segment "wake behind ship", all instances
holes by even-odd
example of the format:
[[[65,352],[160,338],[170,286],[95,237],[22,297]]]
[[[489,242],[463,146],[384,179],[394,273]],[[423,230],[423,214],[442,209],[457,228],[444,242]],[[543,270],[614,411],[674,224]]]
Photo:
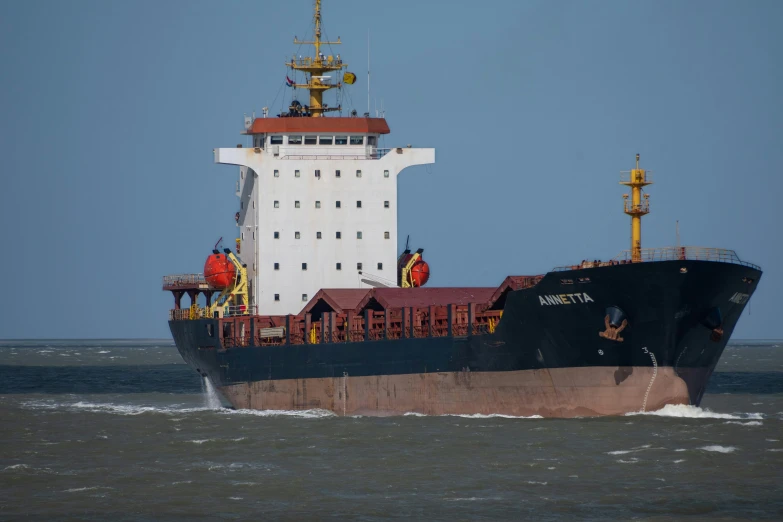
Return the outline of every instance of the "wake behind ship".
[[[538,276],[508,276],[496,287],[426,288],[430,270],[421,249],[397,254],[397,177],[407,166],[434,163],[434,149],[380,146],[389,129],[385,119],[365,116],[328,116],[343,109],[324,102],[324,93],[333,90],[340,93],[358,80],[338,54],[323,55],[322,49],[341,43],[322,41],[320,0],[315,1],[313,42],[314,57],[291,57],[286,84],[309,93],[305,104],[291,98],[288,111],[273,117],[246,118],[245,133],[252,146],[214,150],[215,162],[239,166],[236,251],[214,249],[202,273],[164,277],[163,288],[173,293],[176,302],[168,321],[176,344],[185,361],[213,383],[236,408],[295,410],[321,408],[343,415],[452,414],[490,414],[559,416],[611,415],[659,408],[667,404],[699,404],[711,374],[761,276],[760,267],[741,261],[732,250],[690,247],[641,248],[641,218],[651,210],[644,188],[652,182],[650,174],[638,164],[620,177],[629,190],[623,209],[631,218],[631,248],[610,261],[582,261]],[[189,295],[190,307],[181,307],[183,295]]]

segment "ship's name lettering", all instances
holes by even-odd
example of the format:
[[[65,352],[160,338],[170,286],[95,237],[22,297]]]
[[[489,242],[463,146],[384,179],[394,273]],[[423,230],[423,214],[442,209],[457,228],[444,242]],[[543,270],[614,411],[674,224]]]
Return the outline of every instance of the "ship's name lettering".
[[[544,295],[544,296],[539,295],[540,304],[543,306],[577,304],[582,303],[595,302],[587,293],[576,293],[574,294]]]
[[[747,302],[749,298],[749,294],[736,292],[729,300],[731,302],[739,304],[743,304]]]

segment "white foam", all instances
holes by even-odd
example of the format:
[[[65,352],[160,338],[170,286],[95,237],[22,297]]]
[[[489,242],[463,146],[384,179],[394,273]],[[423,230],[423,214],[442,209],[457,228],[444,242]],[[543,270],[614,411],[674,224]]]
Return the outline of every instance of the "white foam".
[[[783,452],[783,448],[774,448],[770,449],[767,449],[767,451],[774,452]]]
[[[710,452],[729,453],[733,452],[738,448],[731,446],[710,445],[708,446],[700,447],[699,449]]]
[[[87,487],[75,488],[64,490],[64,492],[77,492],[94,490],[101,489],[114,489],[110,487],[98,486],[93,486],[91,487]]]
[[[543,482],[529,480],[527,483],[533,485],[535,484],[540,485],[546,485],[549,483],[545,481]]]
[[[209,411],[205,408],[187,408],[172,406],[166,407],[105,403],[95,403],[84,401],[80,401],[73,403],[60,403],[52,401],[39,400],[37,401],[26,401],[21,404],[30,409],[57,410],[63,409],[99,413],[107,413],[125,415],[138,415],[146,413],[180,414],[185,413],[194,412]]]
[[[189,440],[185,442],[195,443],[193,444],[200,444],[198,445],[208,442],[213,441],[213,439],[203,439],[201,440]]]
[[[405,412],[403,416],[422,417],[427,417],[427,415],[425,414],[420,413],[416,412]]]
[[[643,412],[631,412],[624,414],[628,416],[635,415],[642,415],[683,418],[704,419],[722,419],[737,420],[750,419],[759,420],[763,418],[762,413],[748,413],[732,414],[712,412],[711,410],[690,405],[678,405],[668,404],[659,410]]]
[[[640,461],[639,460],[638,458],[631,458],[627,460],[619,459],[617,461],[618,463],[629,464],[634,464]]]
[[[500,414],[447,414],[443,416],[453,416],[465,418],[476,419],[502,418],[511,419],[542,419],[543,417],[539,415],[527,416],[516,416]]]
[[[99,351],[96,353],[100,354],[104,354],[111,353],[111,352],[107,350],[102,350],[104,351]]]
[[[3,471],[11,470],[15,470],[28,469],[29,467],[28,465],[24,464],[18,464],[14,465],[11,465],[4,468]]]
[[[618,451],[613,451],[607,452],[607,454],[612,455],[621,455],[629,453],[630,453],[634,450],[616,450]]]
[[[744,426],[760,426],[764,424],[760,421],[749,421],[745,422],[739,421],[728,421],[723,424],[732,424]]]
[[[685,462],[685,459],[679,459],[672,462],[676,464],[680,463]]]
[[[241,409],[237,410],[222,410],[218,413],[228,415],[248,415],[264,417],[268,417],[287,416],[305,418],[317,418],[336,417],[336,414],[330,411],[321,409],[295,410],[260,410]]]

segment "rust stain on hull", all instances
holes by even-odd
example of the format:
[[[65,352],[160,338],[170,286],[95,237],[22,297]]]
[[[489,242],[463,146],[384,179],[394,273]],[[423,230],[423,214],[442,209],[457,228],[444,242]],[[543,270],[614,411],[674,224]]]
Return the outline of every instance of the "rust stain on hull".
[[[320,378],[261,381],[224,386],[219,389],[236,409],[287,410],[326,409],[341,415],[389,416],[413,412],[429,415],[458,414],[499,414],[516,416],[571,417],[617,415],[642,410],[646,400],[646,410],[656,410],[667,404],[689,404],[688,388],[683,380],[669,367],[658,368],[656,375],[650,367],[589,367],[585,368],[563,368],[500,372],[473,372],[467,371],[400,375]],[[618,383],[616,375],[619,369],[627,377]]]

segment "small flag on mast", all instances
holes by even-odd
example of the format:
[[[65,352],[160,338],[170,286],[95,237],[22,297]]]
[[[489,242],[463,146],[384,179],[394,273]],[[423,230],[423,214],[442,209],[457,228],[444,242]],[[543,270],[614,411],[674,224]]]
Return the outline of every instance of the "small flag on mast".
[[[294,85],[294,81],[292,80],[287,76],[286,75],[286,79],[287,87],[288,85],[290,87]]]
[[[353,73],[349,72],[345,72],[343,78],[343,82],[350,85],[355,83],[356,79],[356,75]]]

